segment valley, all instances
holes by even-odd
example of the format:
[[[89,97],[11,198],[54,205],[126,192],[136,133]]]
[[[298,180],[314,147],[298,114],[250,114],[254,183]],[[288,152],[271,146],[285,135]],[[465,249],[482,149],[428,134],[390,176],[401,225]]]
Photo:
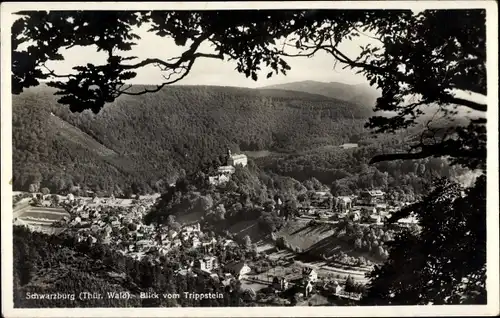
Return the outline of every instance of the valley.
[[[171,86],[154,95],[121,98],[107,106],[99,113],[72,113],[56,101],[47,87],[37,87],[14,101],[13,127],[14,157],[14,189],[18,190],[14,210],[14,226],[21,231],[17,239],[23,241],[27,236],[20,229],[58,237],[66,248],[63,262],[56,253],[53,260],[57,264],[66,264],[68,255],[82,253],[91,259],[91,267],[102,268],[102,252],[106,255],[104,264],[117,263],[111,272],[100,270],[92,284],[116,284],[134,293],[151,284],[148,279],[161,277],[176,281],[180,291],[185,280],[204,277],[203,284],[211,284],[212,277],[220,283],[217,288],[227,288],[236,282],[257,295],[250,301],[263,305],[288,303],[304,293],[311,303],[341,305],[358,302],[368,282],[367,275],[388,257],[388,242],[411,223],[384,224],[385,218],[406,204],[417,201],[426,191],[426,186],[434,174],[458,176],[462,171],[443,160],[434,158],[405,162],[399,161],[368,166],[369,159],[377,154],[402,149],[407,132],[375,138],[362,126],[372,111],[359,101],[374,97],[344,94],[338,100],[329,92],[312,90],[306,87],[290,92],[289,87],[254,89],[201,86],[193,87]],[[66,278],[67,266],[55,267],[50,274],[45,272],[45,263],[40,260],[36,265],[39,270],[21,289],[40,288],[40,282],[54,275]],[[151,265],[149,278],[135,276],[133,267],[123,267],[128,261]],[[362,196],[369,189],[377,189],[383,196],[374,211]],[[76,266],[87,268],[78,257],[72,256]],[[33,251],[35,259],[44,254]],[[160,265],[165,274],[157,274]],[[124,277],[118,283],[114,276]],[[288,284],[278,286],[276,280]]]

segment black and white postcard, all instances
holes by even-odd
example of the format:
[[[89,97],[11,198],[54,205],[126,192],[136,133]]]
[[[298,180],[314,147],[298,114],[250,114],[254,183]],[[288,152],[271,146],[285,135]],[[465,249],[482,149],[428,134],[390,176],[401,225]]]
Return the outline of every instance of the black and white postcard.
[[[8,317],[199,317],[495,315],[499,314],[498,85],[498,9],[495,1],[272,1],[268,2],[6,2],[1,6],[2,270],[2,314]]]

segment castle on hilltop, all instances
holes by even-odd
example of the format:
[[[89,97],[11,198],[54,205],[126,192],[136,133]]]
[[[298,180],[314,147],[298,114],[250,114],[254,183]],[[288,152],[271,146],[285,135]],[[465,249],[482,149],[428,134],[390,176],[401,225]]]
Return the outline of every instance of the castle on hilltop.
[[[247,166],[248,160],[246,155],[242,154],[237,154],[233,155],[230,149],[228,149],[228,158],[225,166],[219,166],[217,170],[218,174],[215,176],[210,176],[209,181],[211,184],[216,185],[222,184],[229,181],[230,177],[235,171],[235,166],[239,165],[244,167]]]
[[[231,150],[228,149],[228,156],[227,165],[230,166],[242,165],[244,167],[247,165],[248,161],[247,156],[243,154],[238,154],[232,155]]]

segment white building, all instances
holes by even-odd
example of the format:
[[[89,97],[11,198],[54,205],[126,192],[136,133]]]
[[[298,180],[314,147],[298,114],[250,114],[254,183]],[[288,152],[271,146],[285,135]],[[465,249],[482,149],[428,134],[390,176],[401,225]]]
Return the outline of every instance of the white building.
[[[372,214],[370,215],[370,219],[371,219],[373,223],[380,224],[382,224],[382,219],[380,214]]]
[[[218,173],[221,174],[228,174],[230,175],[234,173],[235,172],[235,168],[234,167],[230,165],[225,165],[227,166],[222,166],[218,167]]]
[[[318,275],[316,271],[314,269],[310,268],[304,268],[303,271],[303,278],[310,282],[314,283],[315,282],[318,280]]]
[[[228,158],[227,165],[229,166],[233,166],[240,165],[244,167],[247,166],[248,160],[246,155],[242,154],[238,154],[232,155],[230,150],[228,150]]]
[[[338,208],[343,212],[347,211],[351,209],[352,209],[352,199],[348,196],[339,196],[336,201],[337,205]]]
[[[201,242],[197,236],[193,236],[191,239],[191,244],[193,248],[197,248],[201,246]]]
[[[217,258],[213,256],[207,256],[202,259],[198,260],[199,265],[201,270],[205,271],[210,272],[214,269],[217,269],[219,266]]]
[[[347,143],[340,145],[340,148],[345,149],[357,148],[358,146],[358,144],[356,143]]]
[[[213,185],[220,185],[225,183],[229,181],[229,176],[225,174],[221,174],[221,175],[214,176],[210,176],[209,179],[209,183]]]
[[[217,170],[217,175],[209,177],[209,183],[213,185],[220,185],[225,183],[229,181],[230,177],[235,171],[235,166],[238,165],[245,167],[248,162],[247,156],[243,154],[232,155],[230,150],[228,150],[228,157],[227,162],[225,166],[219,166]]]
[[[182,232],[190,233],[193,232],[200,232],[201,230],[201,228],[200,223],[195,223],[195,224],[184,226],[186,227],[182,228]]]
[[[397,222],[398,225],[405,227],[409,227],[412,225],[418,225],[418,220],[414,215],[410,215],[409,217],[399,219]]]
[[[239,261],[241,262],[234,262],[226,265],[225,268],[228,273],[232,274],[235,278],[239,280],[243,277],[249,273],[250,273],[251,269],[244,261]]]

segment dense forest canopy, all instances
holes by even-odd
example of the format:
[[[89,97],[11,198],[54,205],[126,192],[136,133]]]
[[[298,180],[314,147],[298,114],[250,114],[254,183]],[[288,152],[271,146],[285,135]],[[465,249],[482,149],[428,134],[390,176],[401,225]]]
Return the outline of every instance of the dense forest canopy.
[[[208,165],[215,166],[226,164],[228,147],[237,152],[266,152],[266,156],[253,159],[263,170],[292,177],[302,182],[314,176],[327,186],[334,185],[337,193],[354,193],[360,189],[377,187],[385,190],[391,188],[411,196],[424,194],[426,186],[435,176],[459,176],[464,170],[456,166],[452,167],[443,158],[428,158],[412,161],[380,162],[369,168],[365,166],[374,155],[402,151],[406,133],[374,137],[362,126],[370,112],[363,106],[322,96],[291,92],[220,87],[186,86],[170,86],[155,94],[123,97],[108,105],[98,115],[88,111],[74,113],[57,104],[50,88],[39,86],[13,98],[14,189],[29,191],[31,184],[38,184],[40,188],[47,187],[53,193],[96,191],[101,195],[108,195],[112,193],[116,196],[162,192],[185,172],[190,175]],[[339,144],[356,141],[361,147],[353,149],[340,149]]]
[[[453,116],[458,105],[483,113],[488,109],[485,104],[462,97],[457,91],[463,91],[486,95],[485,45],[486,41],[486,11],[481,9],[465,10],[427,10],[416,12],[409,10],[258,10],[249,14],[245,11],[148,11],[141,12],[121,11],[32,11],[18,12],[20,17],[12,26],[13,94],[19,94],[26,88],[38,85],[40,80],[50,79],[49,85],[58,89],[59,103],[70,105],[72,111],[90,110],[97,112],[121,95],[140,95],[156,91],[185,77],[198,59],[231,59],[237,61],[237,71],[256,80],[263,71],[270,78],[274,73],[285,72],[291,68],[283,57],[310,56],[321,50],[329,53],[340,63],[361,73],[383,93],[375,105],[375,110],[392,111],[394,116],[373,116],[366,125],[378,132],[390,132],[411,126],[430,104],[437,104],[444,116]],[[486,131],[484,117],[465,126],[456,126],[440,129],[431,126],[402,153],[377,156],[372,161],[396,159],[413,159],[431,156],[448,156],[459,163],[475,168],[484,168]],[[133,57],[123,57],[140,39],[131,29],[146,25],[158,36],[173,38],[177,45],[190,44],[182,55],[170,61],[154,57],[139,61]],[[65,59],[58,49],[94,45],[109,56],[105,65],[90,64],[75,67],[73,74],[57,74],[46,67],[46,61]],[[165,81],[152,88],[133,90],[126,82],[135,77],[140,69],[150,65],[157,66],[164,74]],[[352,57],[338,49],[339,42],[362,36],[369,32],[379,45],[366,44],[358,56]],[[212,52],[199,51],[203,41],[213,46]]]
[[[66,107],[58,105],[51,88],[39,86],[13,98],[14,188],[27,190],[30,184],[40,182],[54,192],[67,191],[73,186],[84,185],[94,191],[125,191],[136,183],[142,192],[162,192],[169,183],[175,182],[182,169],[190,173],[209,163],[225,164],[228,147],[235,151],[272,151],[278,153],[290,153],[309,150],[326,145],[337,146],[351,140],[352,136],[367,135],[363,124],[370,112],[366,107],[319,95],[275,90],[258,90],[224,87],[184,86],[170,86],[155,94],[123,97],[108,105],[98,115],[88,111],[73,113]]]

